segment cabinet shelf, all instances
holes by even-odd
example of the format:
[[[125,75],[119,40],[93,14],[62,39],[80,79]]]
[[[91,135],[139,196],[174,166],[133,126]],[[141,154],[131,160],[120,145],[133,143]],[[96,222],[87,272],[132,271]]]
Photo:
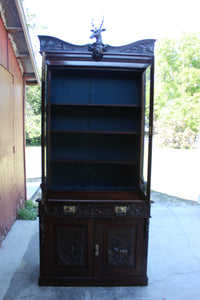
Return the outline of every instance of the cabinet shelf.
[[[141,107],[141,105],[124,104],[104,104],[98,103],[100,104],[92,103],[64,103],[58,102],[60,103],[53,103],[55,102],[51,103],[52,106],[56,106],[73,107],[90,107],[99,108],[97,107],[104,108],[135,108],[140,109]]]
[[[141,109],[136,109],[129,106],[114,106],[104,105],[100,106],[90,105],[51,105],[51,131],[72,131],[79,132],[77,131],[94,132],[111,132],[140,132],[141,122]]]
[[[136,200],[137,202],[142,204],[144,200],[143,200],[143,195],[140,190],[136,189],[135,187],[121,186],[102,186],[100,190],[100,188],[93,188],[92,190],[90,186],[73,186],[60,185],[56,186],[51,186],[48,190],[50,197],[50,201],[60,201],[64,200],[65,201],[82,202],[89,203],[99,201],[100,204],[103,201],[109,201],[117,202],[115,201],[126,202]]]
[[[51,133],[56,134],[88,134],[93,135],[91,134],[97,135],[95,134],[104,135],[139,135],[139,132],[133,131],[128,132],[130,131],[83,131],[79,130],[81,131],[65,130],[52,130]]]
[[[51,162],[54,163],[58,163],[75,164],[97,164],[104,165],[102,164],[118,165],[136,165],[139,163],[132,161],[112,161],[94,160],[74,160],[58,159],[52,159]]]

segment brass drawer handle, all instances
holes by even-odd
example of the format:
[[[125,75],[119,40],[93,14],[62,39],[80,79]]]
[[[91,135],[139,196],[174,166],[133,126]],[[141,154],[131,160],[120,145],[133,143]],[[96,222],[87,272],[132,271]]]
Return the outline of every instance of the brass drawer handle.
[[[125,206],[115,206],[115,212],[117,216],[126,215],[127,211],[127,207]]]
[[[76,206],[63,206],[63,211],[65,215],[75,215],[76,210]]]

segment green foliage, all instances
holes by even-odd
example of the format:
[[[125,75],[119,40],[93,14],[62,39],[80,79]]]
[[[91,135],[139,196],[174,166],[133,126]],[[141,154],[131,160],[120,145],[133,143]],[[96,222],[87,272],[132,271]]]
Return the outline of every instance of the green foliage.
[[[37,213],[38,209],[37,208],[37,204],[32,201],[33,200],[29,200],[25,202],[25,207],[19,210],[18,213],[18,219],[25,220],[35,220],[37,217]]]
[[[200,46],[200,33],[188,34],[183,33],[181,37],[177,40],[168,38],[161,40],[158,46],[156,56],[156,66],[155,71],[156,75],[155,82],[155,103],[154,108],[155,130],[159,139],[159,143],[163,145],[178,148],[190,148],[194,145],[196,137],[200,129]]]
[[[26,144],[30,146],[34,145],[35,146],[39,146],[41,143],[41,92],[39,86],[28,86],[26,89],[26,95],[25,126],[26,140]],[[37,23],[35,14],[31,12],[28,6],[29,5],[27,0],[22,0],[27,24],[29,31],[36,61],[37,62],[41,62],[41,56],[38,51],[39,45],[39,41],[37,35],[40,30],[45,28],[45,27]]]
[[[41,135],[41,91],[39,86],[28,86],[26,89],[26,99],[25,120],[26,141],[27,146],[28,145],[40,145]]]

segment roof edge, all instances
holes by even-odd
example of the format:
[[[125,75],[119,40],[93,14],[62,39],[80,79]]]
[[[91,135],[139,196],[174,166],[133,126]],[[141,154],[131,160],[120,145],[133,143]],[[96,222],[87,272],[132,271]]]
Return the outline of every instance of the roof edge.
[[[15,0],[15,2],[19,16],[21,24],[23,29],[24,35],[27,45],[28,50],[30,57],[31,62],[33,67],[33,71],[34,71],[37,82],[41,87],[41,83],[40,79],[39,74],[36,63],[33,51],[29,34],[25,16],[24,11],[21,0]]]

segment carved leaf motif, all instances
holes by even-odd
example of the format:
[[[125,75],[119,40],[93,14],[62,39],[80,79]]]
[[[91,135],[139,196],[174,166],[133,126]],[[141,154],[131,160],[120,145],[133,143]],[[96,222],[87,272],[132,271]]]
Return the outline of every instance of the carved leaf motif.
[[[84,244],[83,235],[83,231],[80,229],[63,229],[61,228],[56,230],[56,238],[57,258],[57,265],[74,266],[82,266],[83,264],[83,242]]]
[[[133,239],[135,234],[135,230],[130,229],[126,228],[118,228],[116,229],[109,229],[108,231],[108,235],[107,239],[108,247],[107,253],[108,257],[108,265],[111,266],[122,266],[120,265],[128,266],[132,266],[134,263],[134,255],[135,249],[133,249],[134,244],[133,243]]]
[[[153,52],[151,45],[145,44],[147,45],[141,45],[143,44],[136,46],[128,47],[122,50],[121,52],[130,53],[146,54],[152,54]]]

